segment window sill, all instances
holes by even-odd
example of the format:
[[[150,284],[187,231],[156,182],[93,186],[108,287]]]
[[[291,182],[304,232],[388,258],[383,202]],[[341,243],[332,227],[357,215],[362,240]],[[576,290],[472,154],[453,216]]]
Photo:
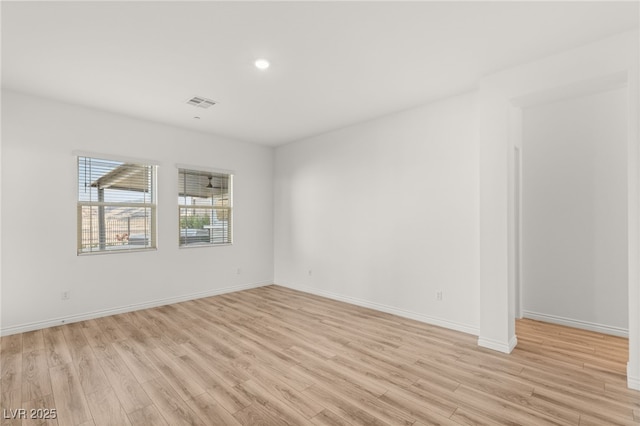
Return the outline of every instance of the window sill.
[[[203,243],[205,244],[201,244],[183,245],[179,246],[179,249],[192,249],[196,248],[215,247],[223,247],[230,246],[234,245],[231,243],[211,244]]]
[[[131,248],[123,249],[110,249],[98,251],[84,252],[78,252],[76,256],[82,257],[86,256],[101,255],[106,255],[126,253],[148,252],[153,251],[157,251],[157,247],[153,247],[151,248],[141,248],[129,249]]]

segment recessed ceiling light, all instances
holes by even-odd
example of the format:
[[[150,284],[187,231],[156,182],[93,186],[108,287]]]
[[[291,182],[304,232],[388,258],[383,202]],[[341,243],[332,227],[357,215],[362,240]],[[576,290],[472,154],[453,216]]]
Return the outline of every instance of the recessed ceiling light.
[[[267,60],[263,59],[257,59],[254,64],[258,69],[263,70],[267,69],[270,65],[270,64]]]

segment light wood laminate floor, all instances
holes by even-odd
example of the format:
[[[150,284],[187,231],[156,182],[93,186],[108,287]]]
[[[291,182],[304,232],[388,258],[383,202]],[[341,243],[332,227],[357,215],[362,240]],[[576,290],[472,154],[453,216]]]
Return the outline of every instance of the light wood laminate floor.
[[[477,337],[275,286],[260,288],[4,337],[1,341],[1,405],[4,418],[19,409],[56,408],[58,419],[46,421],[2,419],[2,424],[115,425],[389,425],[470,424],[493,425],[640,425],[640,392],[626,389],[625,370],[628,340],[529,320],[517,321],[518,346],[510,356],[476,347]]]

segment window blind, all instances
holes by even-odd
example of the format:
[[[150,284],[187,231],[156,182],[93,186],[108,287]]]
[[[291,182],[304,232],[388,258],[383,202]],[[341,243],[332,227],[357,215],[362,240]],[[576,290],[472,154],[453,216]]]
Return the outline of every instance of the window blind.
[[[220,173],[178,168],[178,188],[179,246],[207,246],[219,244],[232,244],[232,175],[227,173]]]
[[[151,249],[156,247],[156,166],[89,157],[78,156],[78,253],[109,252],[137,249]]]

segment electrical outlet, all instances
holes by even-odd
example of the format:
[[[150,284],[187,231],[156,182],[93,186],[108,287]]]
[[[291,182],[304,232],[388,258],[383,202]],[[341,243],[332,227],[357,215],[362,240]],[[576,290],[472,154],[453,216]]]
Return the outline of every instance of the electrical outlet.
[[[436,295],[437,301],[442,301],[443,299],[443,293],[442,291],[438,291]]]
[[[70,299],[70,291],[68,290],[61,292],[61,300],[66,300]]]

